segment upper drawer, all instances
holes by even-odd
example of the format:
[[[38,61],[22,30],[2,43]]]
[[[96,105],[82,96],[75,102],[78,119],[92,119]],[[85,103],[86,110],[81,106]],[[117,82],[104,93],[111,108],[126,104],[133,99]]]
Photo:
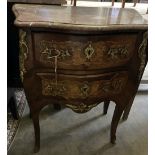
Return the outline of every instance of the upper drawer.
[[[42,67],[47,67],[54,68],[56,64],[55,63],[55,56],[58,56],[57,65],[58,69],[66,69],[83,70],[87,70],[100,69],[119,66],[125,65],[129,61],[133,55],[135,49],[136,39],[137,38],[136,34],[129,34],[101,35],[82,35],[76,35],[49,33],[34,33],[33,36],[34,41],[35,61],[35,65]]]

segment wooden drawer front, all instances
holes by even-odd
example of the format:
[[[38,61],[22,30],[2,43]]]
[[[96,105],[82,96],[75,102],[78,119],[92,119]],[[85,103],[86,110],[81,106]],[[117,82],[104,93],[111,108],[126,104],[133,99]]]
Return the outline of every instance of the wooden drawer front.
[[[34,34],[35,56],[35,62],[37,66],[54,68],[55,66],[55,58],[54,56],[58,55],[58,61],[57,63],[58,69],[66,69],[83,70],[101,69],[105,68],[118,66],[123,65],[129,61],[129,60],[132,56],[134,51],[136,40],[136,35],[120,35],[98,36],[88,36],[88,37],[64,35],[52,34],[36,34],[38,33]]]
[[[42,95],[45,96],[60,96],[66,99],[78,99],[95,98],[102,97],[109,94],[109,95],[114,94],[119,94],[123,89],[127,81],[128,76],[127,72],[121,72],[117,73],[110,73],[98,75],[80,76],[66,75],[60,74],[62,75],[57,75],[57,81],[55,75],[50,73],[37,73],[37,75],[41,78],[42,88]]]

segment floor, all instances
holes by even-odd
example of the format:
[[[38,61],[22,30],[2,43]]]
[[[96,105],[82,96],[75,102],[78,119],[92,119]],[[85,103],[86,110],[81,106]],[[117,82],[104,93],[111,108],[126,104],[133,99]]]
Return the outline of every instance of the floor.
[[[148,140],[147,135],[148,131],[147,127],[148,117],[147,92],[140,92],[136,97],[131,111],[129,117],[127,121],[120,121],[117,132],[117,144],[113,145],[109,143],[110,125],[115,103],[111,102],[107,116],[102,115],[102,111],[103,105],[102,103],[88,112],[84,114],[78,114],[74,113],[71,109],[66,108],[59,111],[55,111],[52,106],[48,106],[43,109],[40,114],[41,138],[41,147],[40,152],[35,155],[104,155],[147,155],[147,148]],[[8,155],[33,155],[34,137],[34,133],[33,128],[32,121],[29,117],[29,111],[28,106],[26,108],[18,130],[14,140],[8,152]]]

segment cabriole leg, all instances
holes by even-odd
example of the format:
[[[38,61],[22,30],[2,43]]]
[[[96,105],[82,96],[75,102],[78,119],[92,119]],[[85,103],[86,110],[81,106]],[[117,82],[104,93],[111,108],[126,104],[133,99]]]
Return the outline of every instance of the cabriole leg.
[[[34,153],[37,153],[39,151],[40,147],[40,132],[39,119],[39,113],[34,113],[36,114],[32,114],[32,118],[34,127],[35,137],[35,142]]]
[[[116,132],[118,124],[119,121],[124,109],[123,108],[123,107],[117,105],[116,104],[115,109],[112,120],[111,125],[111,136],[110,134],[111,138],[110,136],[111,140],[110,138],[112,144],[115,144],[116,138]]]
[[[104,116],[106,114],[107,114],[108,109],[110,102],[110,100],[108,100],[104,102],[103,111]]]

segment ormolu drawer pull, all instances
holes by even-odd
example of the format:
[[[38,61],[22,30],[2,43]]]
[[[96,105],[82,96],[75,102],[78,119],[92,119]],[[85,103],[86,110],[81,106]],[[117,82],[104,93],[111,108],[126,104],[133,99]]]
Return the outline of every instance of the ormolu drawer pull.
[[[71,55],[68,50],[69,49],[62,49],[56,46],[58,45],[57,41],[56,43],[53,41],[49,42],[49,41],[42,40],[40,43],[40,53],[41,53],[40,57],[41,61],[47,62],[45,61],[49,60],[49,62],[52,58],[57,56],[57,58],[59,58],[63,60],[66,60],[64,59],[71,56]]]
[[[55,49],[49,49],[47,46],[46,49],[41,53],[47,55],[47,59],[50,60],[55,57],[58,57],[59,56],[61,52],[59,50]]]

